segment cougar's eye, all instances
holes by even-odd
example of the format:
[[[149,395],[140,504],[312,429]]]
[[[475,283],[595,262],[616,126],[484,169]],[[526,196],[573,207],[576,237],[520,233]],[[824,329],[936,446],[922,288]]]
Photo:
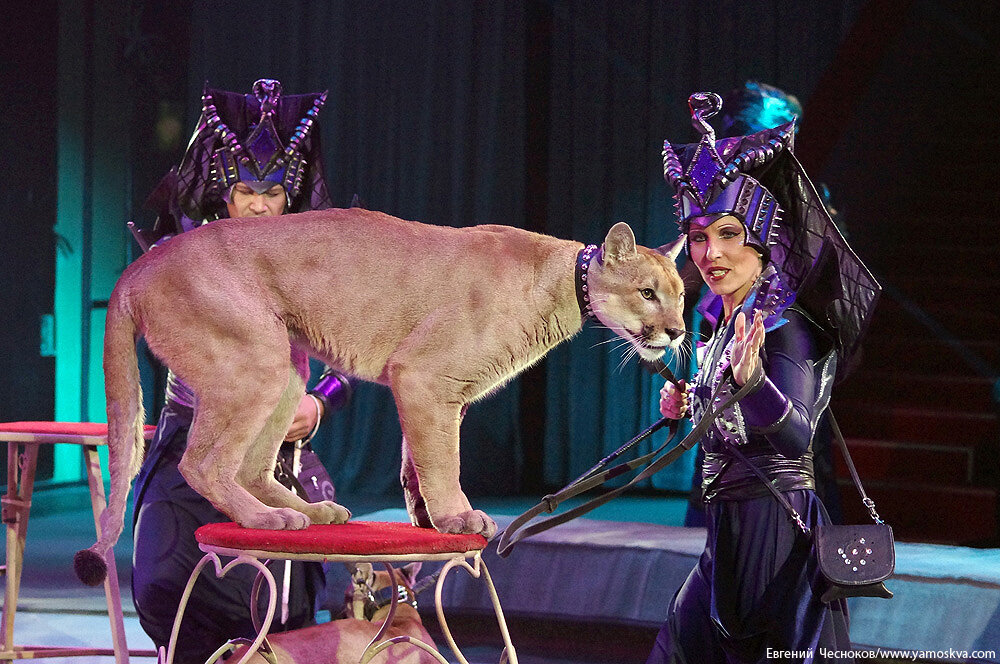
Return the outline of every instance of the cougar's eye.
[[[649,300],[655,300],[656,298],[654,290],[649,288],[642,288],[639,292],[644,299]]]

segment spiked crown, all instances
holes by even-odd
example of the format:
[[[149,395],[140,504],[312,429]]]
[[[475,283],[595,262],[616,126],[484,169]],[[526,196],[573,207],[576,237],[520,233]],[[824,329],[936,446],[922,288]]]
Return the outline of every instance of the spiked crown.
[[[214,102],[212,91],[206,90],[203,96],[203,114],[207,127],[213,131],[222,144],[212,155],[212,175],[222,190],[226,191],[237,182],[242,181],[250,184],[259,183],[259,188],[266,189],[278,183],[284,188],[290,202],[298,195],[307,162],[299,147],[312,129],[319,111],[326,102],[326,92],[316,97],[311,106],[292,132],[287,146],[283,147],[275,122],[275,115],[281,96],[282,88],[280,82],[272,79],[260,79],[253,84],[253,96],[260,110],[259,118],[244,141],[240,140],[221,118]],[[248,108],[253,108],[248,98]]]
[[[701,134],[701,141],[691,145],[677,145],[664,141],[663,158],[665,180],[674,187],[678,222],[682,233],[687,233],[691,217],[708,216],[718,217],[729,215],[736,217],[746,228],[746,244],[753,246],[767,259],[775,243],[782,210],[772,193],[747,172],[765,167],[781,151],[791,145],[794,134],[794,121],[744,137],[717,139],[708,119],[718,113],[722,105],[721,97],[714,93],[694,93],[689,99],[693,125]]]
[[[280,183],[286,192],[288,212],[327,208],[332,205],[324,178],[319,130],[318,115],[327,98],[327,92],[297,95],[284,95],[280,82],[272,79],[259,79],[254,84],[250,95],[205,87],[202,96],[202,113],[181,162],[164,177],[147,201],[147,205],[160,214],[148,238],[152,242],[165,235],[179,233],[226,215],[226,201],[233,185],[241,180],[259,192]]]

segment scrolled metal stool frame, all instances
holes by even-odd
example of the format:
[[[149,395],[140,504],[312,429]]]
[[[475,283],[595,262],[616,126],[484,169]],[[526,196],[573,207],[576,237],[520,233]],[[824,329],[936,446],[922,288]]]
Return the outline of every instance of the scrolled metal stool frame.
[[[461,664],[470,664],[455,641],[444,614],[442,599],[443,586],[447,574],[455,567],[462,567],[474,578],[483,580],[487,586],[504,644],[498,664],[519,664],[494,584],[479,549],[462,552],[395,554],[353,554],[299,553],[232,547],[200,543],[205,555],[192,571],[179,603],[168,647],[159,649],[158,664],[172,664],[181,623],[194,585],[209,562],[213,563],[217,577],[221,578],[239,564],[251,564],[258,572],[251,590],[251,618],[258,635],[253,640],[241,639],[224,644],[210,656],[205,664],[213,664],[226,653],[245,643],[250,644],[241,658],[231,664],[244,664],[257,652],[273,664],[274,660],[267,638],[276,611],[277,587],[273,574],[266,564],[273,560],[300,560],[318,562],[367,563],[382,564],[390,576],[390,582],[396,584],[396,573],[389,563],[419,561],[441,561],[445,563],[438,576],[435,591],[435,611],[449,648]],[[385,638],[395,616],[399,601],[398,594],[392,593],[388,614],[364,651],[358,664],[366,664],[394,644],[408,643],[427,652],[443,664],[449,663],[433,645],[408,635]],[[259,616],[258,603],[259,592],[266,581],[269,593],[267,609],[262,621]],[[219,555],[234,558],[223,565]]]

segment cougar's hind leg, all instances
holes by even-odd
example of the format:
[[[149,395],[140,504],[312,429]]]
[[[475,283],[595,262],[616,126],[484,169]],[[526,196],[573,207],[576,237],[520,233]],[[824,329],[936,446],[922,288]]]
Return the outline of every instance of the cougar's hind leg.
[[[189,435],[188,446],[179,464],[180,471],[191,487],[233,520],[248,528],[287,529],[304,528],[310,524],[306,515],[289,509],[276,509],[261,502],[239,483],[237,475],[253,441],[263,426],[266,415],[260,415],[261,404],[254,400],[216,400],[211,397],[200,397],[194,420]],[[220,415],[218,410],[235,408],[236,416]]]
[[[296,367],[292,366],[289,372],[288,384],[262,430],[253,443],[237,475],[237,481],[265,505],[295,509],[307,515],[313,523],[345,523],[350,517],[350,513],[346,508],[331,501],[308,502],[276,480],[273,471],[278,451],[305,391],[305,384]]]
[[[194,420],[189,435],[187,448],[178,468],[192,488],[206,498],[218,509],[245,527],[273,529],[299,529],[309,526],[308,516],[294,509],[268,507],[241,485],[237,477],[250,454],[253,444],[261,434],[288,385],[288,341],[284,329],[262,330],[259,325],[256,333],[238,334],[239,330],[230,329],[228,338],[217,333],[214,345],[202,354],[194,357],[202,363],[198,369],[187,368],[181,375],[191,386],[197,398]]]

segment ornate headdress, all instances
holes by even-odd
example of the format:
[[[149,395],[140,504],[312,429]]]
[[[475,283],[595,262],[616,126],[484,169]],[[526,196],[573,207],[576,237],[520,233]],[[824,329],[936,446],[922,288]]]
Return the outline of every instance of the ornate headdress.
[[[270,79],[260,79],[254,83],[251,94],[242,94],[205,87],[202,98],[202,112],[186,152],[179,165],[167,174],[146,203],[160,213],[150,238],[154,240],[166,234],[178,233],[226,215],[226,201],[234,184],[243,180],[256,191],[264,191],[278,184],[285,190],[290,212],[331,207],[331,201],[324,181],[317,116],[326,100],[326,92],[301,95],[283,95],[280,82]]]
[[[270,79],[260,79],[253,84],[253,95],[260,108],[260,117],[243,144],[222,119],[215,105],[212,92],[207,90],[202,98],[203,106],[202,112],[208,126],[221,139],[222,145],[212,154],[212,176],[224,191],[240,181],[247,183],[256,191],[264,191],[276,184],[283,186],[290,202],[299,193],[306,161],[299,148],[302,141],[310,132],[320,109],[325,104],[326,92],[316,98],[293,132],[287,146],[283,148],[274,121],[275,114],[282,90],[280,82]]]
[[[687,234],[690,218],[695,217],[733,215],[746,227],[745,243],[756,248],[767,260],[775,243],[782,211],[774,197],[758,180],[745,172],[753,168],[759,168],[770,162],[778,152],[791,145],[794,133],[794,122],[748,136],[716,140],[714,130],[707,120],[721,110],[722,98],[714,93],[696,93],[689,98],[693,126],[703,135],[700,142],[693,145],[675,146],[668,142],[664,143],[663,157],[665,178],[674,187],[678,221],[682,232]]]
[[[839,376],[845,374],[866,330],[882,288],[843,238],[793,151],[794,121],[748,135],[717,140],[707,119],[721,110],[722,99],[714,93],[696,93],[689,98],[693,126],[703,135],[697,144],[681,145],[664,142],[664,179],[675,188],[679,229],[686,234],[692,217],[733,215],[746,227],[745,244],[753,246],[773,265],[788,303],[793,301],[828,334],[839,356]]]

